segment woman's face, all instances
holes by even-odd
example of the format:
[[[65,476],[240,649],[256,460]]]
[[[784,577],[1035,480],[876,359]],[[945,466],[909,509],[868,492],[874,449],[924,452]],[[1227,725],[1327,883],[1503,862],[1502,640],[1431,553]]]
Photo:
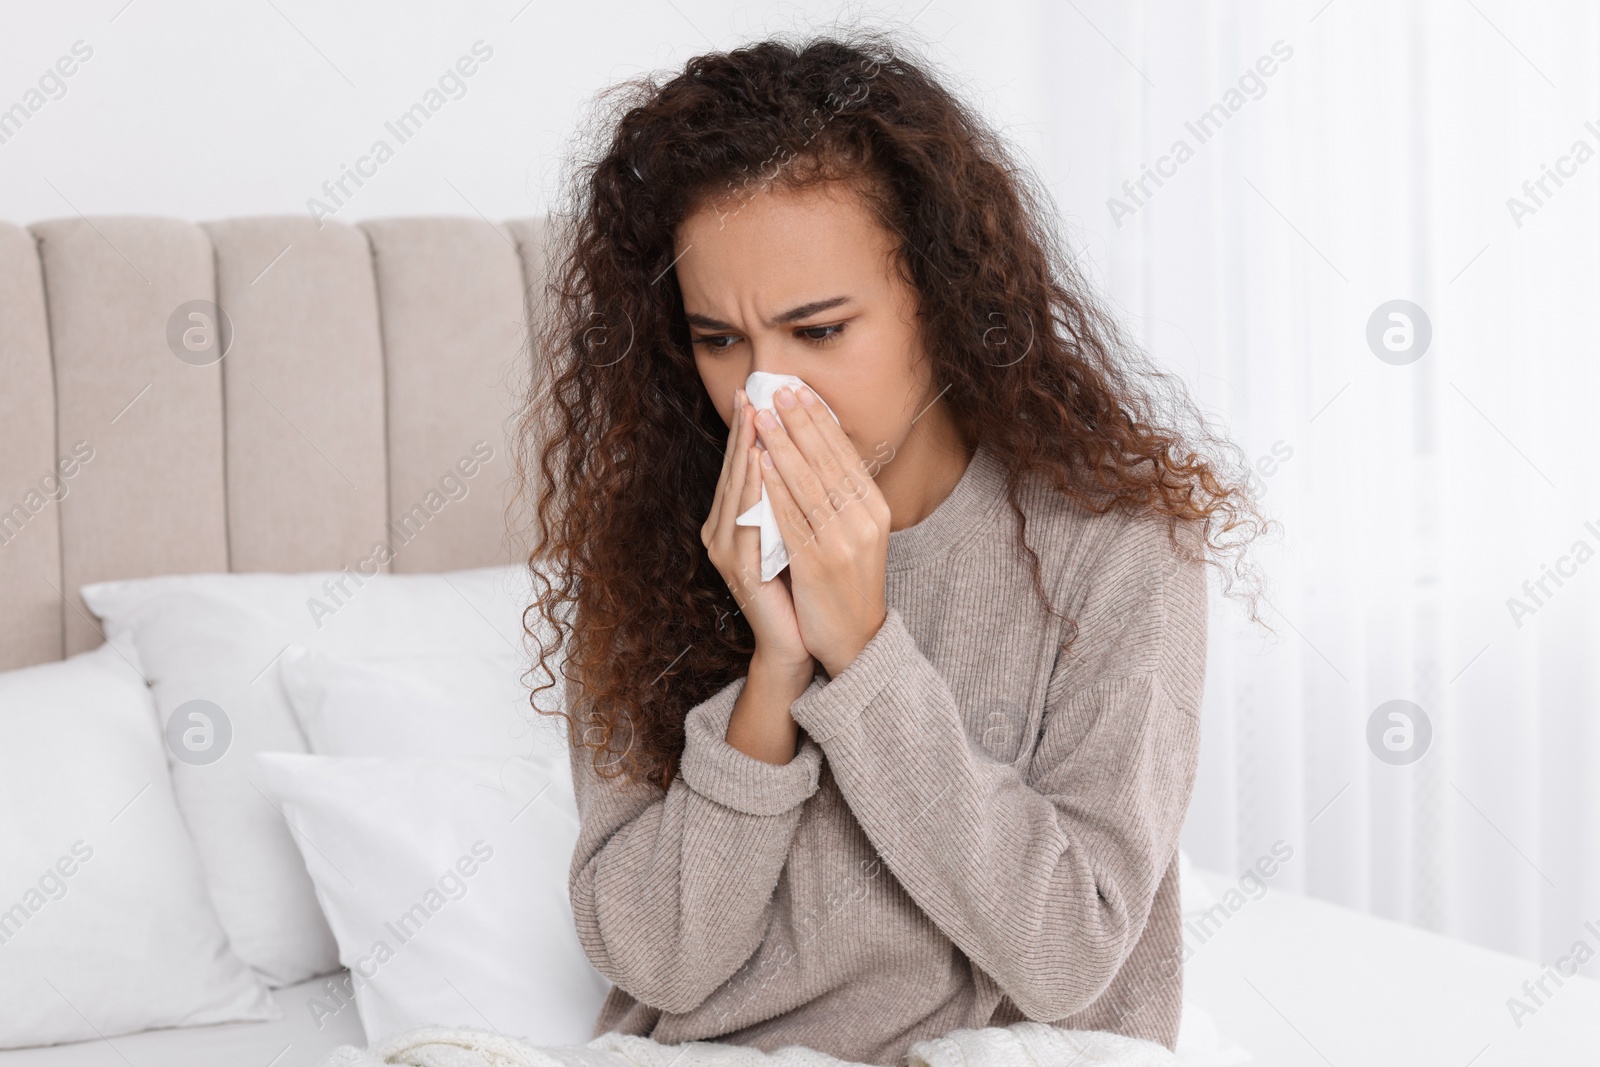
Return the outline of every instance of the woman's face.
[[[779,188],[705,205],[683,222],[676,235],[676,267],[701,380],[725,423],[731,425],[735,392],[755,370],[802,377],[831,408],[871,473],[902,449],[915,421],[936,399],[917,321],[917,294],[895,270],[896,241],[865,202],[845,185],[835,183],[794,190]]]

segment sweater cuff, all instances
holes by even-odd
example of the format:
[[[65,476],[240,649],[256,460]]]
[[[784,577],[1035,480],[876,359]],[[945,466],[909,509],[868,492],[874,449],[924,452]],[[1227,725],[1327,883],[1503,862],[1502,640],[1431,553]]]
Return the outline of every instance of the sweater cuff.
[[[743,676],[690,710],[685,719],[685,748],[679,764],[684,781],[698,793],[726,807],[749,815],[770,816],[785,814],[809,798],[818,789],[823,752],[813,738],[803,735],[799,749],[789,764],[777,765],[752,757],[727,743],[726,735],[733,708],[746,680]]]
[[[889,683],[902,675],[907,656],[921,657],[898,609],[889,608],[879,630],[856,657],[840,674],[821,686],[813,685],[791,706],[791,714],[808,735],[824,745],[844,730],[854,725],[866,709]]]

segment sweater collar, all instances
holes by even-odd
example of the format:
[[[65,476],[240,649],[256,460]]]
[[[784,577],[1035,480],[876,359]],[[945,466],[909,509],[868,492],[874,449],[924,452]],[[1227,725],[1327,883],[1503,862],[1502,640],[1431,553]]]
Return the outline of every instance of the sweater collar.
[[[930,514],[914,525],[888,534],[887,571],[907,569],[922,561],[942,556],[984,525],[1005,498],[1006,470],[1002,460],[985,445],[979,444],[966,469],[950,493]]]

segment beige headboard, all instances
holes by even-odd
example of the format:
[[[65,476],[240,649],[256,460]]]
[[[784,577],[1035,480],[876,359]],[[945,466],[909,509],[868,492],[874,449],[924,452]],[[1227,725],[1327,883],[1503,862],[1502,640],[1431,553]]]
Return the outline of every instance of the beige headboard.
[[[103,580],[188,572],[336,570],[360,565],[380,542],[392,548],[392,572],[415,573],[506,563],[518,556],[506,532],[505,509],[513,489],[509,445],[526,379],[524,345],[543,285],[542,220],[515,220],[498,228],[476,218],[379,220],[353,225],[296,216],[195,223],[157,218],[74,218],[0,230],[0,670],[53,660],[97,646],[103,639],[77,593],[82,584]],[[190,301],[211,301],[232,321],[231,347],[220,357],[203,318],[189,319]]]

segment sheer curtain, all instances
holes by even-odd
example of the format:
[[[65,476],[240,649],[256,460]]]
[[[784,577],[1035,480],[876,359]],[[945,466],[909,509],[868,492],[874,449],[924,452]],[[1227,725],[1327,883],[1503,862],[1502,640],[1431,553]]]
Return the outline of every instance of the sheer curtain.
[[[1600,387],[1600,12],[1589,2],[1549,2],[1098,3],[1076,0],[1036,8],[1051,97],[1045,162],[1084,257],[1153,355],[1182,374],[1255,464],[1264,503],[1284,532],[1259,553],[1269,578],[1263,613],[1276,638],[1244,622],[1237,602],[1215,597],[1202,764],[1183,843],[1202,867],[1238,872],[1278,846],[1294,853],[1272,883],[1550,964],[1581,941],[1600,954],[1600,481],[1595,437]]]

